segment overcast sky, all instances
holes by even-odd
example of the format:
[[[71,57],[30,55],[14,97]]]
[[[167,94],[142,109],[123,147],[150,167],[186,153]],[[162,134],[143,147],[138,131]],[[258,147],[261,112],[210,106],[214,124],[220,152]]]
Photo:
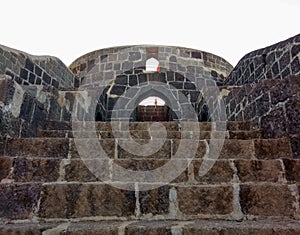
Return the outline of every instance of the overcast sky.
[[[69,0],[53,0],[49,1],[35,0],[7,0],[0,3],[0,19],[1,25],[0,44],[15,48],[36,55],[52,55],[58,57],[67,65],[80,56],[94,50],[112,46],[142,44],[170,45],[187,47],[207,51],[220,56],[235,65],[242,56],[253,50],[267,46],[300,33],[300,0],[187,0],[183,1],[171,0],[153,0],[149,1],[135,0],[87,0],[83,1]]]

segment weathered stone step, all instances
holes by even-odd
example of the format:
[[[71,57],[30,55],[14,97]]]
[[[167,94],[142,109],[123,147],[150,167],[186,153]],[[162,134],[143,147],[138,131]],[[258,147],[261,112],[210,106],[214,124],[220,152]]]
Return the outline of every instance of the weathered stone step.
[[[74,129],[74,126],[78,128],[81,126],[86,126],[90,129],[95,129],[103,131],[111,131],[111,125],[113,125],[121,130],[125,129],[127,124],[124,122],[73,122],[75,123],[70,122],[52,121],[48,121],[46,128],[48,130],[70,130]],[[250,121],[236,122],[238,121],[229,121],[227,122],[199,122],[199,127],[201,131],[209,131],[213,128],[216,128],[216,130],[219,128],[225,129],[233,131],[242,130],[251,130],[252,126]],[[153,123],[154,122],[129,122],[129,130],[148,130]],[[180,130],[182,123],[172,121],[174,122],[159,122],[165,126],[166,130]]]
[[[143,156],[159,159],[168,159],[173,156],[178,152],[178,146],[182,143],[179,154],[189,155],[193,153],[191,146],[198,146],[196,157],[203,157],[206,151],[214,150],[213,146],[222,144],[222,140],[185,140],[185,141],[177,139],[171,140],[167,139],[162,143],[158,140],[162,147],[154,151],[152,145],[144,145],[148,143],[156,144],[155,139],[153,142],[141,139],[136,142],[142,145],[138,148],[144,148],[135,150],[136,154],[129,153],[120,146],[129,145],[132,143],[125,140],[121,141],[113,139],[85,139],[87,138],[78,139],[56,138],[8,138],[3,144],[3,148],[0,156],[36,158],[56,158],[61,159],[68,158],[79,158],[76,145],[80,144],[80,147],[86,148],[85,151],[92,155],[99,152],[94,143],[99,143],[109,158],[132,158],[141,157],[140,151],[152,153]],[[261,159],[271,159],[292,158],[292,152],[289,139],[284,138],[278,139],[252,139],[248,140],[230,139],[225,139],[220,156],[221,158],[232,159],[250,159],[254,158]]]
[[[280,183],[288,183],[286,184],[300,183],[300,160],[290,159],[263,160],[253,159],[225,159],[221,156],[213,165],[211,169],[203,176],[198,175],[200,168],[204,163],[203,159],[196,158],[189,164],[184,160],[178,160],[178,164],[186,163],[186,169],[177,177],[169,181],[173,183],[194,185],[203,184],[218,184],[234,182],[247,183],[257,183],[261,182]],[[66,182],[99,182],[103,179],[99,179],[87,168],[91,165],[87,165],[80,159],[32,158],[17,157],[19,158],[2,157],[0,160],[0,182]],[[91,160],[86,162],[98,169],[97,173],[115,181],[120,179],[123,180],[127,176],[116,171],[116,166],[120,166],[128,170],[127,175],[131,171],[152,171],[168,163],[169,159],[140,158],[138,159],[113,159],[109,161]],[[240,180],[236,181],[237,177]]]
[[[106,219],[117,218],[121,220],[139,219],[148,218],[165,220],[175,218],[179,220],[207,219],[240,220],[246,219],[253,220],[277,218],[282,220],[289,219],[297,219],[299,212],[299,187],[295,184],[289,185],[281,183],[233,183],[198,185],[189,185],[171,184],[146,191],[124,190],[99,182],[93,183],[71,182],[73,183],[59,182],[55,183],[12,183],[0,184],[0,219],[22,220],[32,218],[50,219],[54,220],[87,218],[94,219],[98,218]]]
[[[217,131],[213,132],[209,131],[202,131],[198,132],[190,131],[167,131],[166,139],[194,139],[198,136],[200,140],[215,138],[220,139],[224,138],[229,139],[256,139],[261,137],[261,130],[252,130],[250,131]],[[40,130],[36,132],[38,137],[55,138],[71,138],[75,137],[80,138],[88,138],[95,137],[95,132],[82,132],[74,131],[74,132],[67,130]],[[162,132],[154,131],[150,132],[146,130],[131,130],[130,133],[133,139],[151,139],[164,138]],[[116,132],[108,131],[100,131],[96,132],[97,136],[101,139],[115,138],[115,137],[123,139],[128,139],[128,132],[122,131],[114,131]]]
[[[174,234],[183,235],[194,235],[198,234],[213,235],[282,235],[293,235],[300,234],[300,222],[293,220],[286,220],[284,221],[272,219],[274,220],[243,221],[239,222],[235,221],[209,220],[191,220],[187,221],[183,220],[176,220],[140,221],[133,220],[125,221],[96,221],[62,222],[56,222],[32,223],[28,222],[11,224],[0,224],[0,234],[6,235],[17,234],[21,234],[48,235],[52,234],[81,235],[85,234],[94,235],[116,235],[120,234],[129,235],[149,235],[153,234],[162,235],[170,235]]]

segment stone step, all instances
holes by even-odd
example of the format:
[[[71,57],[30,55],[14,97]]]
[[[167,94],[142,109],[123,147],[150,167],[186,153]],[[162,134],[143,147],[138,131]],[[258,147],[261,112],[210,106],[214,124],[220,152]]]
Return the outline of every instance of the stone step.
[[[106,221],[97,221],[51,222],[37,223],[29,222],[10,224],[0,224],[0,234],[10,235],[13,234],[26,234],[45,235],[56,234],[79,235],[83,234],[96,235],[116,235],[120,234],[129,235],[137,235],[141,234],[146,235],[154,234],[161,235],[170,235],[174,234],[179,235],[194,235],[198,234],[213,235],[273,235],[293,235],[300,234],[300,221],[288,220],[283,221],[276,219],[271,220],[265,220],[251,221],[247,220],[238,222],[239,221],[207,220],[192,220],[188,221],[180,220],[160,220],[156,221],[140,220],[116,221],[112,220]]]
[[[125,129],[127,124],[124,122],[92,122],[88,121],[84,122],[77,122],[71,123],[73,122],[53,121],[48,121],[46,127],[47,130],[70,130],[74,129],[74,126],[79,128],[81,125],[86,127],[103,131],[107,131],[111,130],[111,125],[113,125],[121,130]],[[223,127],[228,130],[234,131],[241,130],[251,130],[252,126],[250,121],[243,121],[239,122],[235,121],[229,121],[227,122],[199,122],[199,127],[201,131],[210,131],[213,127],[217,129],[220,127],[224,129]],[[148,130],[153,123],[154,122],[129,122],[129,130]],[[180,130],[180,126],[187,122],[176,122],[173,121],[169,122],[159,122],[165,126],[166,130]]]
[[[1,157],[0,162],[0,182],[34,182],[38,183],[49,182],[100,182],[104,179],[125,181],[126,177],[129,184],[131,178],[128,177],[131,171],[152,171],[167,164],[170,159],[141,158],[127,159],[95,160],[69,159],[45,158],[32,158],[18,157],[14,158],[6,157]],[[214,162],[211,160],[205,161],[199,158],[195,158],[189,163],[185,160],[178,160],[178,165],[185,165],[181,173],[177,173],[177,168],[173,167],[166,173],[170,173],[175,168],[175,177],[168,180],[172,183],[193,185],[208,184],[212,185],[217,184],[224,184],[232,182],[249,183],[286,183],[291,184],[296,183],[300,183],[300,159],[271,159],[267,160],[249,159],[226,159],[221,157]],[[212,163],[212,168],[203,176],[199,175],[199,169],[207,163]],[[126,170],[125,174],[117,170],[117,166],[121,166]],[[91,167],[96,173],[90,172]],[[101,173],[102,178],[96,178]],[[154,180],[159,181],[158,176]],[[140,180],[140,177],[135,180]]]
[[[190,131],[171,131],[171,130],[166,132],[166,139],[194,139],[198,136],[200,140],[215,138],[220,139],[224,138],[229,139],[256,139],[261,137],[261,130],[241,131],[213,131],[215,132],[207,131],[202,131],[198,132]],[[128,138],[128,132],[124,131],[97,131],[99,132],[88,131],[78,132],[80,131],[58,130],[37,130],[37,137],[56,138],[73,138],[74,136],[77,138],[90,138],[95,137],[95,135],[101,139],[115,138],[126,139]],[[164,138],[163,132],[158,131],[154,131],[150,132],[146,130],[131,130],[130,133],[133,139],[155,139]]]
[[[167,220],[174,218],[181,220],[207,219],[238,220],[254,220],[278,218],[283,221],[287,219],[299,219],[299,187],[295,184],[290,185],[282,183],[232,183],[197,185],[171,183],[167,185],[145,191],[138,191],[135,183],[130,191],[99,182],[92,183],[72,182],[55,182],[51,183],[0,183],[0,218],[15,220],[26,220],[34,217],[35,221],[48,220],[56,221],[66,219],[100,219],[107,220],[113,218],[120,221],[135,219]]]
[[[270,139],[251,139],[247,140],[233,139],[217,140],[219,139],[209,140],[192,140],[166,139],[163,143],[159,140],[150,141],[141,139],[136,142],[142,146],[136,146],[134,150],[126,151],[124,148],[128,150],[133,143],[125,140],[107,139],[100,140],[98,139],[90,139],[84,138],[78,139],[56,138],[9,138],[3,144],[3,150],[1,156],[15,157],[40,158],[56,158],[60,159],[71,158],[80,158],[77,148],[84,149],[84,151],[92,156],[100,152],[99,146],[101,146],[105,154],[110,158],[117,158],[122,159],[148,157],[158,159],[168,159],[177,154],[192,155],[195,151],[193,146],[197,146],[196,158],[202,158],[207,151],[214,151],[219,148],[221,149],[220,158],[233,159],[274,159],[293,158],[290,142],[288,138]],[[223,142],[224,140],[224,145],[220,146]],[[178,150],[178,145],[181,148]]]

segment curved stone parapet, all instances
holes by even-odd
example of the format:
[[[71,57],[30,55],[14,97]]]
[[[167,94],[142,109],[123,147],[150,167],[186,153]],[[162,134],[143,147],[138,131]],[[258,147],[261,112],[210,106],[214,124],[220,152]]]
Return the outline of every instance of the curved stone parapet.
[[[36,56],[28,54],[24,52],[1,45],[0,46],[0,74],[5,74],[11,76],[14,81],[21,85],[42,85],[46,87],[51,86],[58,88],[73,88],[74,86],[75,77],[72,73],[62,61],[55,57],[51,56]]]
[[[225,79],[233,68],[227,61],[220,57],[206,52],[187,48],[163,46],[144,45],[136,46],[117,47],[99,50],[87,54],[81,57],[71,64],[70,68],[77,77],[80,78],[80,87],[87,87],[100,90],[102,88],[99,98],[97,114],[100,120],[124,119],[128,113],[133,113],[139,102],[150,96],[156,96],[164,100],[174,113],[173,120],[184,120],[187,112],[186,106],[191,105],[196,112],[199,113],[202,99],[202,91],[205,87],[218,86],[222,85]],[[137,120],[133,116],[131,120]]]
[[[85,76],[95,65],[99,64],[99,70],[106,72],[114,71],[118,73],[135,68],[145,67],[147,59],[153,57],[159,60],[160,67],[167,68],[172,71],[183,73],[187,75],[191,74],[196,76],[212,76],[217,81],[221,83],[229,74],[233,68],[231,64],[224,59],[214,54],[198,50],[187,48],[171,46],[141,45],[132,45],[134,46],[113,47],[99,50],[88,53],[75,60],[69,67],[77,76],[81,78]]]
[[[289,75],[300,75],[300,34],[295,36],[283,41],[262,49],[256,50],[247,54],[242,58],[226,80],[226,85],[241,85],[249,83],[257,83],[264,79],[283,79]]]

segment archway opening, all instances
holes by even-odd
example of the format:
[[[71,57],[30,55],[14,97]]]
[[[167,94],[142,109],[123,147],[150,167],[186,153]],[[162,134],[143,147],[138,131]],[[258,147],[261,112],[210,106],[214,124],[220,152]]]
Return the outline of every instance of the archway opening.
[[[140,102],[137,107],[137,114],[136,118],[138,122],[155,121],[159,122],[168,121],[172,121],[172,111],[169,106],[167,106],[165,101],[162,99],[158,97],[154,96],[149,96]]]

